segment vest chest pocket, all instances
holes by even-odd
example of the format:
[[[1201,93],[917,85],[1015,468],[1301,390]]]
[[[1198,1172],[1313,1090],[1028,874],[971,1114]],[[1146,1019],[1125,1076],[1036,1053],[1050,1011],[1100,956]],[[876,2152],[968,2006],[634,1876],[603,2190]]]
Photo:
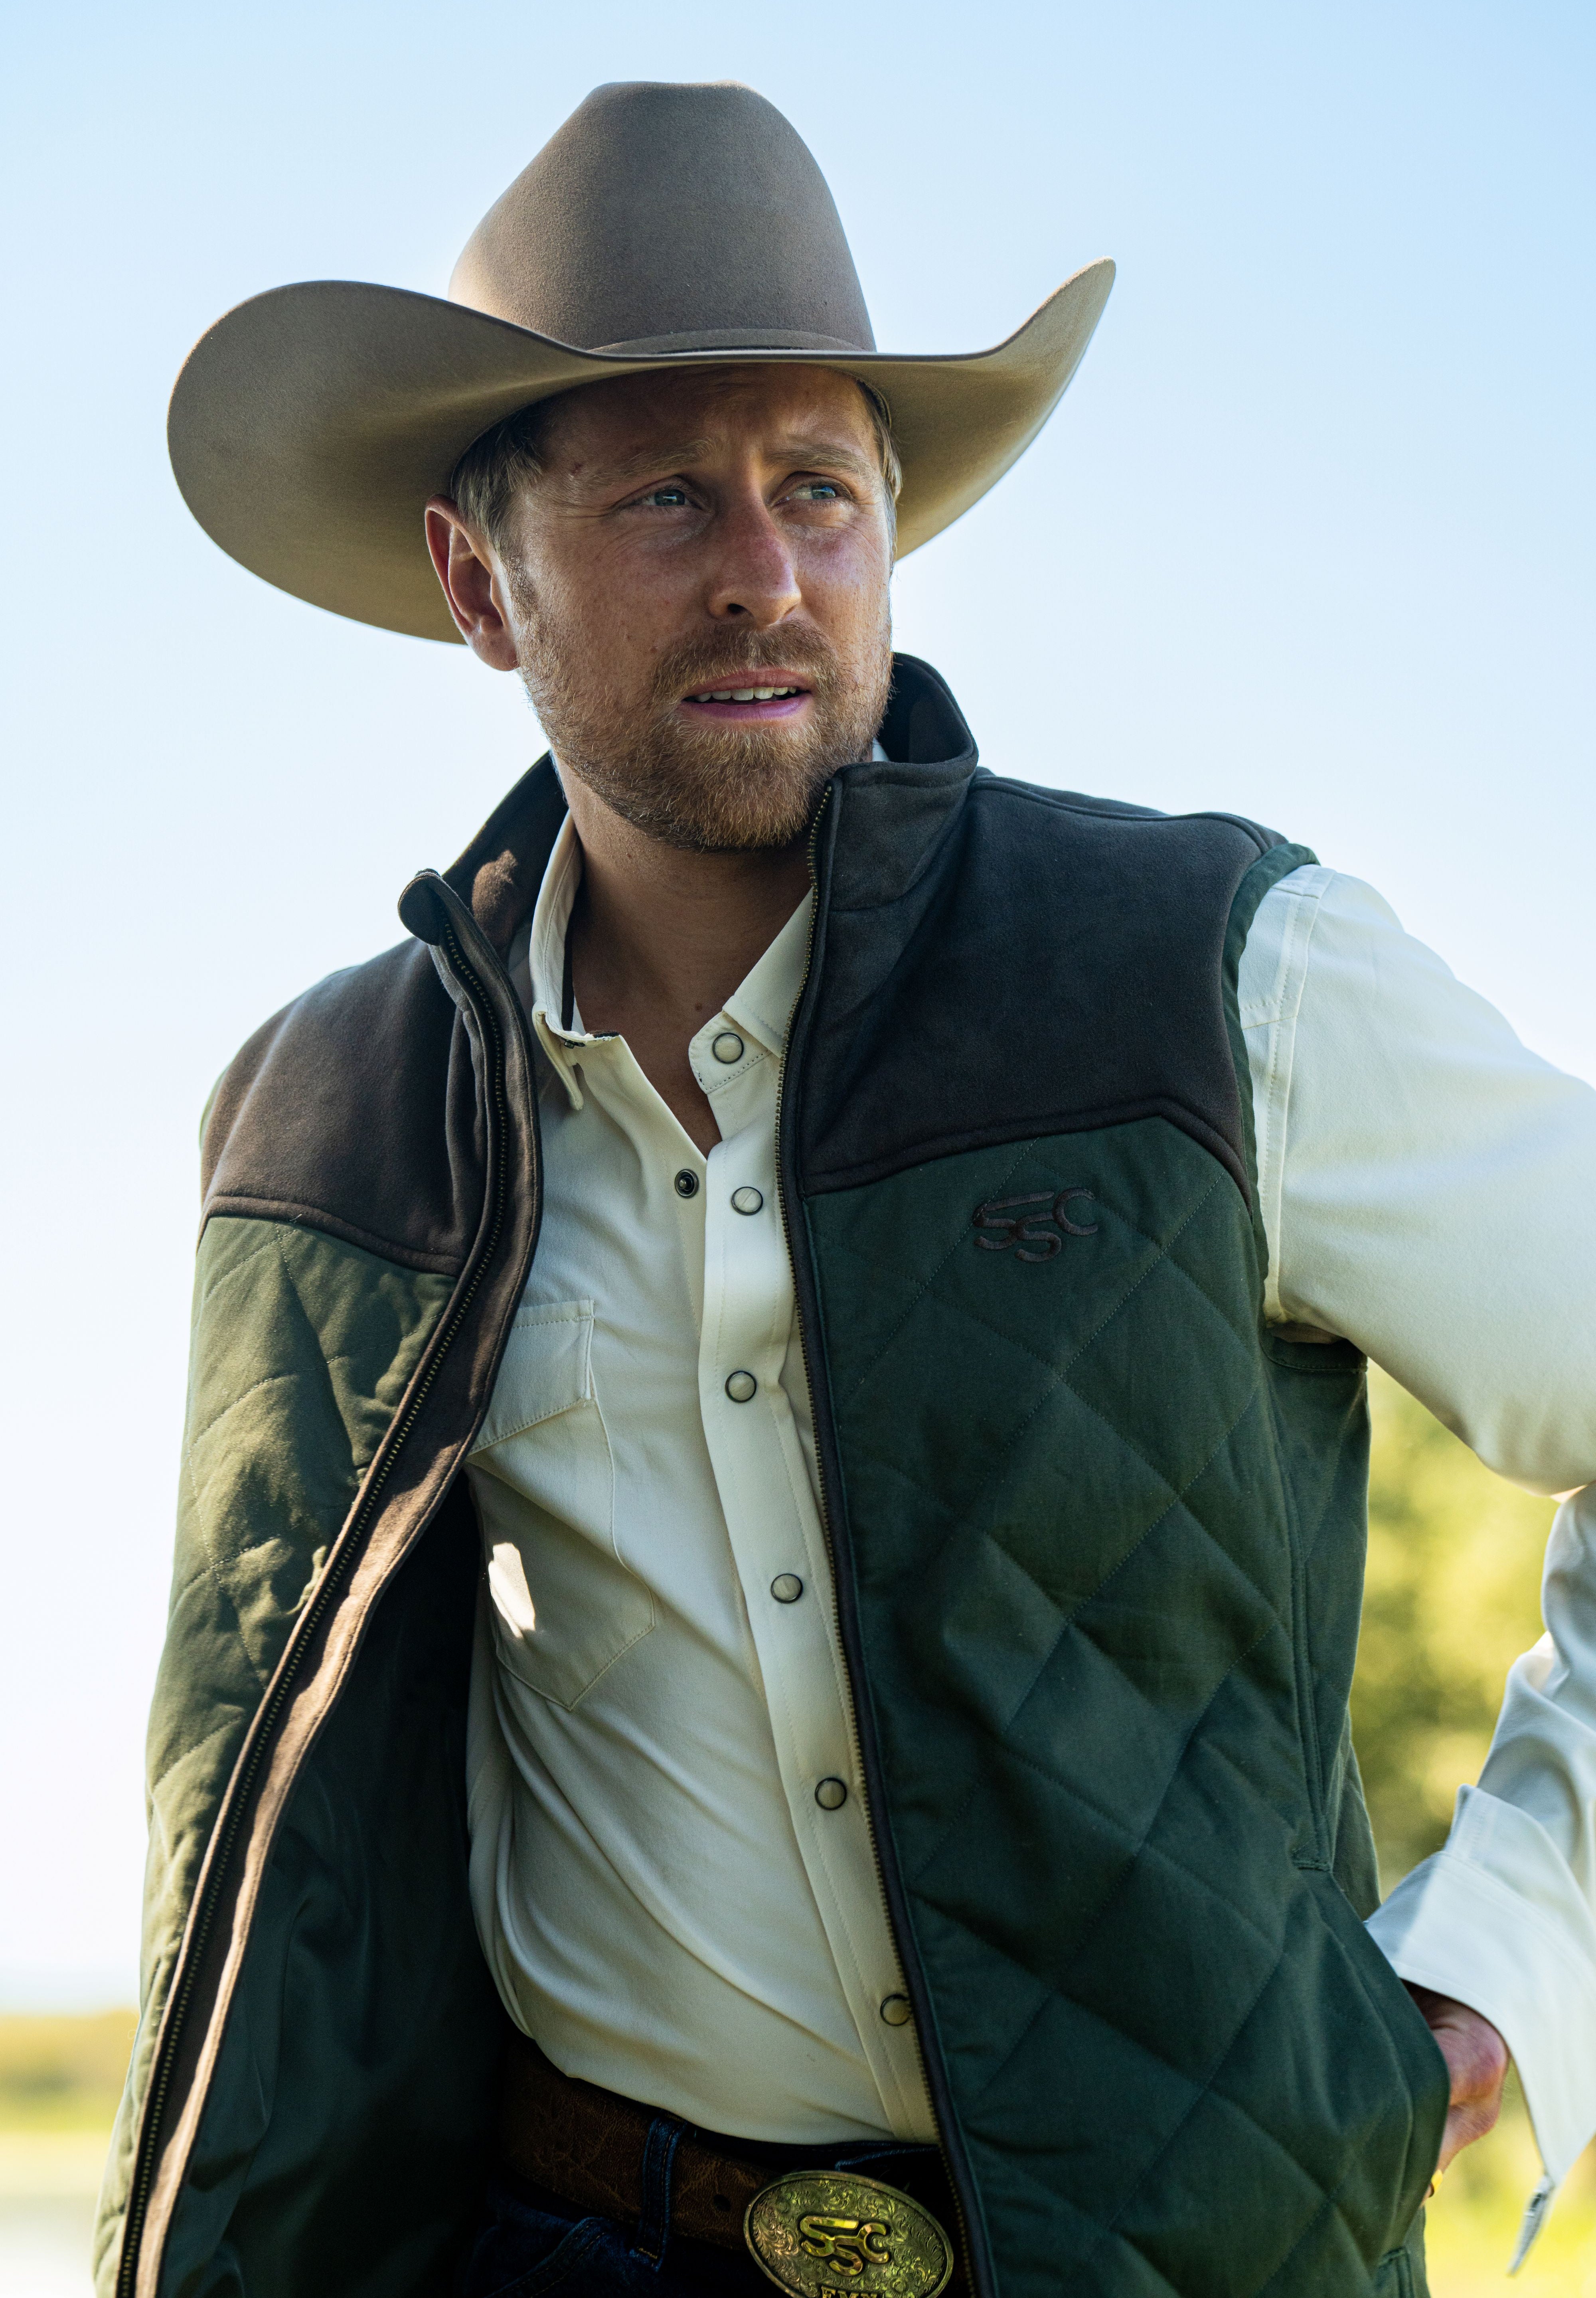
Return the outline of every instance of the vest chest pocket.
[[[514,1319],[488,1412],[467,1464],[483,1527],[496,1652],[504,1671],[532,1690],[566,1709],[574,1708],[598,1679],[655,1624],[654,1601],[647,1586],[619,1559],[614,1542],[614,1466],[591,1375],[593,1302],[583,1301],[524,1307]]]

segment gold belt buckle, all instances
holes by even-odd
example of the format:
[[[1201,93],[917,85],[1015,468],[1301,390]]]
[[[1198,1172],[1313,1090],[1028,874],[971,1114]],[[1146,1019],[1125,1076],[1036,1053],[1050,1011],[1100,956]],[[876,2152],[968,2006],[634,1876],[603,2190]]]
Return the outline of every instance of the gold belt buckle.
[[[948,2236],[932,2214],[906,2194],[873,2179],[842,2171],[818,2170],[790,2172],[765,2187],[749,2203],[744,2220],[745,2241],[757,2265],[775,2285],[797,2298],[938,2298],[951,2277],[955,2257]]]

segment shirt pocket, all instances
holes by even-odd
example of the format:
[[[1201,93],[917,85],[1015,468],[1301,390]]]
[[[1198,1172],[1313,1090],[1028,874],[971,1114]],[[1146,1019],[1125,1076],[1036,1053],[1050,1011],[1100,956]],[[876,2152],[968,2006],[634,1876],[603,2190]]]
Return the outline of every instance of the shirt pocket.
[[[483,1525],[497,1657],[508,1675],[560,1707],[573,1709],[607,1670],[655,1625],[655,1608],[649,1588],[621,1561],[614,1542],[614,1464],[591,1372],[594,1303],[582,1301],[524,1307],[514,1318],[488,1411],[467,1464]]]

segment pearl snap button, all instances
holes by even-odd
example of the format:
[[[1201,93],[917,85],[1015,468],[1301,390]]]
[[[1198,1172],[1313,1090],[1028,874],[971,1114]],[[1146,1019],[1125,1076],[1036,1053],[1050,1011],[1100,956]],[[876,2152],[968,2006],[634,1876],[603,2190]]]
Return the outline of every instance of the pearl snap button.
[[[895,1993],[885,1997],[880,2006],[880,2014],[883,2021],[892,2027],[901,2027],[908,2023],[912,2016],[912,2008],[906,1995]]]
[[[724,1383],[725,1393],[733,1401],[740,1404],[749,1401],[757,1394],[758,1384],[756,1376],[747,1370],[740,1369],[730,1375]]]
[[[690,1199],[696,1195],[699,1187],[699,1178],[690,1170],[684,1169],[675,1173],[674,1185],[677,1194],[683,1199]]]
[[[750,1216],[761,1211],[764,1203],[763,1194],[749,1185],[735,1189],[731,1197],[732,1207],[740,1214]]]
[[[775,1576],[771,1584],[771,1593],[777,1601],[786,1605],[795,1602],[802,1596],[804,1584],[798,1575],[788,1572]]]
[[[715,1059],[724,1064],[730,1065],[741,1058],[745,1050],[744,1040],[733,1031],[722,1031],[712,1041],[710,1050]]]
[[[835,1777],[828,1777],[820,1781],[815,1791],[816,1803],[823,1809],[831,1811],[839,1808],[847,1800],[848,1790],[844,1781]]]

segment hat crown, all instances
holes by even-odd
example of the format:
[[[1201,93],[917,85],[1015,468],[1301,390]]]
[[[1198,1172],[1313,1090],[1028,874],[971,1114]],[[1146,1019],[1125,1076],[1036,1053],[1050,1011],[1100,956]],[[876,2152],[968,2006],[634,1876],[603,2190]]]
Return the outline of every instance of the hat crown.
[[[741,84],[609,83],[592,91],[489,211],[464,249],[449,285],[451,299],[572,346],[625,353],[751,349],[873,351],[874,338],[847,239],[828,186],[808,147],[773,104]]]

